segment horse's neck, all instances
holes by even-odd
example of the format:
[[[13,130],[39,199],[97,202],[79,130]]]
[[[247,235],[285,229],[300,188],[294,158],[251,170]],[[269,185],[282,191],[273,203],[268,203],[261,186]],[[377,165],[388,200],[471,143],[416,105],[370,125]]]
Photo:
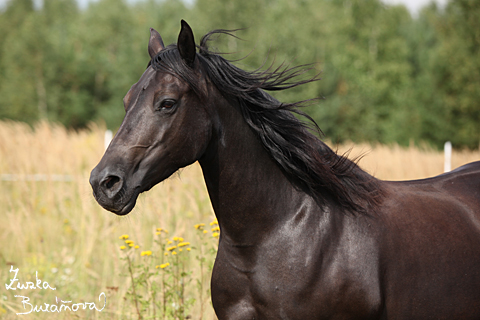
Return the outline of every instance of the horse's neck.
[[[200,161],[213,207],[222,229],[222,234],[237,243],[245,243],[253,241],[260,235],[265,235],[268,231],[289,218],[289,212],[293,213],[300,202],[304,202],[307,195],[297,190],[285,176],[277,165],[266,152],[259,140],[245,122],[241,114],[231,106],[227,106],[230,110],[223,110],[215,127],[211,144],[208,149],[206,154]]]

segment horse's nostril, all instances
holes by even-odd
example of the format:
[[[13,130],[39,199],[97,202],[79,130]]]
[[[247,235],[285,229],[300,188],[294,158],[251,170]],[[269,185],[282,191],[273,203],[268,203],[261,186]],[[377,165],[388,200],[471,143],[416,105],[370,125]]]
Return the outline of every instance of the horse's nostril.
[[[111,189],[115,187],[120,181],[121,179],[119,177],[115,176],[110,176],[106,179],[104,180],[104,184],[107,189]]]

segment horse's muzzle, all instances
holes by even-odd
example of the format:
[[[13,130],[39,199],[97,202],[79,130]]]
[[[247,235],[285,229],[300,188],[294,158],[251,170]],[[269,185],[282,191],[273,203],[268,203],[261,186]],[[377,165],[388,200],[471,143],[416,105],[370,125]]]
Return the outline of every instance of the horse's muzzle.
[[[124,182],[123,174],[105,168],[102,170],[97,167],[92,170],[90,177],[90,183],[92,187],[94,196],[97,202],[104,208],[118,215],[126,215],[134,208],[138,192],[129,192],[126,190],[126,186]]]

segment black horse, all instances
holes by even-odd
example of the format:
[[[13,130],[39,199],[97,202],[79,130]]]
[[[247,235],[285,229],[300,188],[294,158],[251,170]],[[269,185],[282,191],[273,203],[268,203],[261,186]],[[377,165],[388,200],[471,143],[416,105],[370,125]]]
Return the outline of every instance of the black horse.
[[[213,305],[219,319],[480,319],[480,162],[468,164],[450,173],[424,180],[403,182],[380,181],[360,169],[357,164],[334,152],[310,131],[317,126],[309,119],[301,122],[294,114],[300,104],[284,104],[271,97],[264,90],[281,90],[314,80],[295,81],[305,67],[248,72],[238,68],[208,49],[207,43],[211,36],[227,31],[213,31],[202,38],[197,52],[192,30],[183,20],[177,44],[165,47],[159,34],[152,28],[148,49],[151,61],[145,72],[124,98],[126,116],[117,134],[90,178],[95,198],[105,208],[119,215],[127,215],[135,205],[138,195],[172,175],[178,169],[199,161],[221,230],[218,252],[213,272],[211,288]]]

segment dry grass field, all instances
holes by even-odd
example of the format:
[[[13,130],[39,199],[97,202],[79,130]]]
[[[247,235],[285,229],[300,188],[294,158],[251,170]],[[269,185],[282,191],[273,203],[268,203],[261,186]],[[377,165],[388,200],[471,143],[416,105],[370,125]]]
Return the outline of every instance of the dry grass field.
[[[23,316],[32,319],[138,319],[138,303],[144,302],[144,317],[168,318],[161,309],[154,311],[145,306],[152,303],[150,295],[155,282],[162,282],[161,292],[174,292],[175,287],[185,289],[185,299],[194,298],[185,314],[191,315],[192,319],[215,319],[214,314],[208,299],[208,267],[213,259],[212,249],[216,243],[209,224],[214,218],[198,164],[194,164],[141,196],[134,211],[126,217],[118,217],[100,208],[93,198],[88,181],[90,170],[97,164],[103,153],[104,127],[93,124],[88,130],[77,132],[66,131],[63,127],[42,122],[33,129],[23,124],[11,122],[0,122],[0,277],[3,281],[0,291],[0,319],[18,319],[16,313],[32,312]],[[443,173],[443,153],[427,148],[389,146],[347,145],[337,147],[340,153],[350,150],[351,157],[363,155],[360,166],[380,179],[399,180],[423,178]],[[172,267],[154,268],[165,261],[180,261],[164,255],[166,238],[172,241],[175,236],[190,242],[191,251],[183,252],[182,276],[176,279]],[[132,286],[132,278],[129,274],[128,261],[141,266],[149,266],[152,275],[143,285],[137,282],[137,295],[144,295],[137,299],[137,307],[128,292]],[[480,159],[480,151],[453,151],[452,168]],[[76,311],[57,311],[55,306],[70,300],[69,305],[94,302],[99,310],[104,304],[103,292],[106,297],[105,308],[101,311],[80,308]],[[119,249],[125,242],[118,238],[125,233],[134,241],[138,249]],[[31,311],[34,306],[46,307],[49,303],[48,312]],[[15,274],[9,271],[18,269],[17,281],[7,290]],[[156,234],[159,227],[168,229],[168,234]],[[18,289],[17,284],[28,284],[29,288]],[[194,224],[205,223],[205,227],[195,229]],[[173,302],[168,308],[179,308]],[[154,252],[142,256],[139,252]],[[52,291],[45,283],[57,289]]]

